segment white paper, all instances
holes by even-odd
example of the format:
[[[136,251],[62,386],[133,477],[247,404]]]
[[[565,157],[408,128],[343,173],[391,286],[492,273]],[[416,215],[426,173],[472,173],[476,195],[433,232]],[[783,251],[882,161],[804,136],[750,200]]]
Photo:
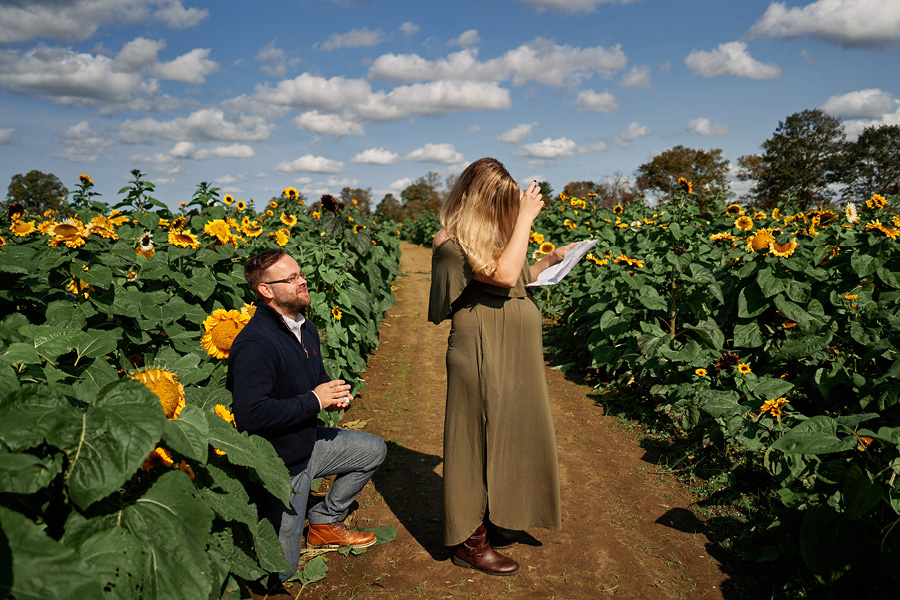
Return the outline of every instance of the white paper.
[[[581,261],[584,257],[596,244],[598,240],[589,240],[580,242],[568,249],[561,262],[546,269],[540,273],[535,281],[527,285],[533,287],[544,285],[555,284],[562,280],[577,263]]]

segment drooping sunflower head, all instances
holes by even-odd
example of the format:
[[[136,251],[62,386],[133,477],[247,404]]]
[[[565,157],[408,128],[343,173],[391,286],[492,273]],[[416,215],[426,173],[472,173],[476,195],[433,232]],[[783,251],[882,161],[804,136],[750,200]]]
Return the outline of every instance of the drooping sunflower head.
[[[12,203],[7,206],[7,212],[9,217],[14,220],[21,218],[25,213],[25,207],[21,202],[17,201]]]
[[[79,180],[82,185],[89,186],[93,186],[94,184],[92,178],[85,174],[80,174],[79,176]]]
[[[692,193],[692,183],[683,177],[679,177],[678,184],[681,190],[689,194]]]
[[[753,221],[749,216],[743,215],[736,219],[733,225],[737,228],[745,231],[749,231],[753,226]]]
[[[135,372],[131,375],[131,379],[141,382],[152,391],[159,399],[167,419],[176,419],[185,405],[185,395],[183,386],[177,380],[175,373],[165,369],[155,368],[147,368]]]
[[[334,196],[329,194],[325,194],[320,198],[323,209],[328,212],[337,212],[340,205],[337,201]]]
[[[180,231],[170,231],[168,235],[168,242],[172,245],[185,248],[198,249],[200,245],[198,239],[188,230],[184,230]]]
[[[288,215],[282,212],[280,217],[280,221],[285,225],[289,227],[296,225],[298,220],[296,216],[292,215]]]
[[[784,258],[791,256],[794,252],[798,245],[795,239],[791,239],[789,242],[783,243],[776,242],[774,241],[769,243],[769,250],[771,254],[777,257]]]

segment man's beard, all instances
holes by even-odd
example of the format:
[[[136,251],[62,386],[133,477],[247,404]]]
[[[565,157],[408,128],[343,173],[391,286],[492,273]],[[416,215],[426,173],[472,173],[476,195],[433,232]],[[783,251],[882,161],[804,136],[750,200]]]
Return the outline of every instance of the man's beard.
[[[283,310],[292,314],[296,313],[298,314],[302,312],[310,306],[311,300],[308,294],[302,296],[295,293],[285,294],[276,293],[275,301]]]

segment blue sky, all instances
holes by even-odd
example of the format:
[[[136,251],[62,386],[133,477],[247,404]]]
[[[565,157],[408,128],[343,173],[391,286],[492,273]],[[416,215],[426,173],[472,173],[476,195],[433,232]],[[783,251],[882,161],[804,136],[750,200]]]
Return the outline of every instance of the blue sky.
[[[103,199],[113,204],[135,167],[157,184],[156,197],[173,207],[189,198],[199,182],[206,181],[258,206],[290,185],[312,198],[349,187],[370,188],[374,204],[431,171],[444,178],[484,155],[499,158],[519,181],[546,180],[559,192],[567,182],[632,176],[636,167],[677,144],[700,149],[720,148],[730,161],[755,152],[790,113],[818,107],[842,119],[851,140],[868,125],[900,123],[900,0],[743,1],[601,0],[460,0],[453,2],[334,0],[262,0],[256,3],[200,0],[3,0],[0,11],[0,182],[33,169],[55,173],[71,190],[82,172],[92,177]],[[735,180],[732,191],[743,193],[749,184]]]

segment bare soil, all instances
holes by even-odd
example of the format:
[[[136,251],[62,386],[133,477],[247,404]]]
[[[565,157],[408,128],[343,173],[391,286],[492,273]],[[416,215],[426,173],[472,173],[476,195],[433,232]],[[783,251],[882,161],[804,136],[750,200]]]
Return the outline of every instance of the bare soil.
[[[430,274],[431,248],[403,244],[402,276],[397,282],[397,301],[382,325],[379,349],[369,358],[365,387],[344,420],[366,420],[365,431],[381,436],[389,445],[387,461],[359,497],[358,527],[394,526],[399,532],[396,540],[356,556],[327,555],[328,577],[303,588],[296,581],[270,591],[266,598],[458,598],[593,599],[598,598],[731,600],[748,597],[739,575],[730,576],[724,562],[728,557],[712,540],[692,510],[692,498],[685,487],[647,458],[636,429],[616,417],[605,415],[591,387],[568,379],[561,371],[546,367],[558,441],[562,503],[562,531],[530,530],[526,542],[502,551],[519,562],[522,570],[513,577],[492,577],[451,564],[451,550],[442,546],[442,434],[446,377],[444,361],[450,322],[437,326],[426,321]]]

